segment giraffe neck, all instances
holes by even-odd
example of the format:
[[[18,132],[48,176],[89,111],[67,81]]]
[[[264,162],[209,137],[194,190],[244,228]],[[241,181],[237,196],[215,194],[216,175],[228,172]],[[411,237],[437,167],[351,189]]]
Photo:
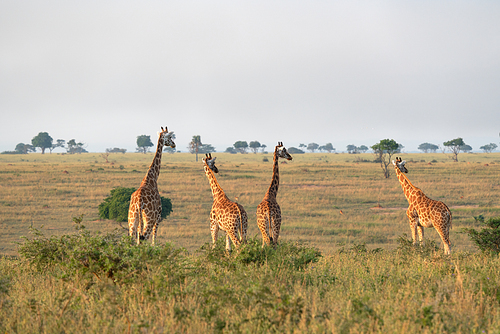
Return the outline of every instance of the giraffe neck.
[[[219,198],[226,197],[226,196],[220,185],[219,185],[213,172],[209,167],[205,165],[204,168],[205,173],[209,181],[212,193],[214,200],[216,200]]]
[[[278,161],[279,159],[277,153],[277,149],[275,149],[273,160],[273,172],[272,181],[268,190],[266,194],[266,198],[276,198],[278,192],[279,184],[279,168]]]
[[[396,174],[401,185],[406,198],[410,204],[412,201],[411,196],[418,190],[409,180],[400,169],[396,166],[395,167]]]
[[[163,143],[161,140],[161,135],[158,140],[156,152],[153,160],[146,175],[141,183],[141,186],[146,185],[150,187],[157,188],[157,181],[160,173],[162,153],[163,149]]]

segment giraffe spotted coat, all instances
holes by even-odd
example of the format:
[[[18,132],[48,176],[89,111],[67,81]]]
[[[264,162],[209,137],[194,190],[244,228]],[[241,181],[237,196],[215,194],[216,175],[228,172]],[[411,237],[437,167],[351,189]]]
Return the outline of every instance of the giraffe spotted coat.
[[[168,146],[174,148],[176,147],[172,139],[173,133],[162,127],[162,131],[157,134],[159,135],[156,153],[146,175],[143,179],[139,187],[131,196],[128,217],[129,231],[129,235],[136,239],[138,245],[141,240],[147,240],[152,234],[152,244],[154,244],[158,225],[162,219],[161,216],[162,211],[161,202],[161,198],[158,189],[157,181],[160,173],[161,162],[163,147]]]
[[[257,208],[257,223],[263,238],[263,245],[276,245],[278,241],[282,219],[281,213],[281,209],[276,199],[279,186],[279,167],[278,162],[279,158],[283,158],[289,160],[293,159],[281,142],[279,143],[275,148],[273,160],[273,172],[271,184],[262,201]]]
[[[449,231],[452,225],[452,216],[448,207],[442,202],[431,199],[424,194],[423,191],[413,185],[406,176],[407,170],[405,166],[406,161],[401,161],[401,157],[392,162],[395,168],[396,174],[404,192],[406,199],[410,203],[406,213],[409,220],[413,242],[416,243],[416,237],[418,233],[420,243],[423,243],[424,237],[424,227],[434,227],[440,236],[443,242],[445,254],[451,254],[451,245],[449,237]]]
[[[213,203],[210,215],[210,227],[213,246],[214,246],[218,238],[219,229],[226,232],[226,250],[231,251],[231,241],[236,247],[246,240],[248,223],[247,220],[247,213],[241,205],[230,200],[225,194],[221,187],[216,180],[214,172],[219,172],[215,166],[215,159],[208,155],[203,159],[205,173],[209,181],[213,197]]]

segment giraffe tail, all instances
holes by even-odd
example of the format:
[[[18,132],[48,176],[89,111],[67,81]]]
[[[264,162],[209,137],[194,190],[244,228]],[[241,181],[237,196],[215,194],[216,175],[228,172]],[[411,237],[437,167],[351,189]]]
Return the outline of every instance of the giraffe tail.
[[[268,224],[269,230],[269,235],[271,243],[272,244],[274,244],[274,237],[272,227],[272,225],[271,214],[269,210],[267,213],[267,219],[269,226]]]
[[[240,205],[238,204],[239,219],[240,223],[239,222],[240,232],[240,242],[243,242],[243,214],[242,216]]]
[[[137,208],[138,212],[139,222],[137,226],[137,244],[141,243],[140,242],[140,240],[144,240],[144,237],[142,236],[143,224],[143,213],[142,206],[138,201]]]

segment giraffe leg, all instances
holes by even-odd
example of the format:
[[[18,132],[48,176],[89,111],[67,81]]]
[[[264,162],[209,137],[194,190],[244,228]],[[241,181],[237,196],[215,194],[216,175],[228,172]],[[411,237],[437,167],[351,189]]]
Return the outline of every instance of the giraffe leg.
[[[271,244],[270,236],[269,235],[269,228],[270,224],[268,211],[264,209],[263,209],[260,204],[257,209],[257,221],[259,229],[261,232],[263,240],[262,246],[263,248],[266,244],[269,245]]]
[[[260,220],[258,225],[261,232],[263,238],[263,242],[262,247],[266,245],[271,245],[270,230],[269,228],[270,224],[268,215],[264,215],[263,218],[261,215]]]
[[[231,252],[231,240],[229,234],[230,233],[226,233],[226,251]]]
[[[421,225],[417,225],[417,229],[419,240],[420,245],[423,246],[424,242],[424,229]]]
[[[415,214],[414,214],[413,210],[408,209],[407,212],[407,217],[408,217],[412,235],[413,244],[416,245],[417,241],[417,234],[418,220],[418,216]]]
[[[217,238],[218,240],[218,235],[219,227],[214,215],[211,214],[210,221],[210,226],[212,241],[212,248],[214,248],[216,244]]]
[[[241,243],[239,239],[237,237],[237,227],[236,229],[231,231],[232,230],[227,231],[226,238],[226,250],[231,251],[231,240],[236,247],[238,247]]]
[[[137,230],[139,223],[139,217],[138,212],[134,210],[130,210],[129,213],[128,217],[129,231],[129,237],[130,235],[133,239],[137,238]]]
[[[277,245],[280,233],[281,220],[281,216],[280,215],[276,215],[276,216],[272,221],[272,225],[273,243],[275,247]]]
[[[440,236],[443,243],[444,249],[445,254],[450,255],[451,253],[451,244],[449,238],[449,229],[445,226],[435,226],[436,230]]]

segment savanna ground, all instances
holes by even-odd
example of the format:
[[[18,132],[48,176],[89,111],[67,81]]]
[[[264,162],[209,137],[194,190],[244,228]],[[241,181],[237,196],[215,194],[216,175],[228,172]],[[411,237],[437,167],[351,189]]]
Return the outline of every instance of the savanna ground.
[[[233,155],[217,153],[218,181],[228,196],[244,206],[249,216],[249,236],[253,238],[245,252],[228,255],[207,250],[205,245],[210,241],[208,216],[212,202],[211,192],[200,161],[196,162],[192,154],[164,154],[159,182],[160,195],[171,199],[174,211],[159,227],[157,248],[150,248],[152,262],[132,275],[135,279],[120,281],[65,271],[51,264],[37,270],[28,258],[17,258],[17,243],[22,235],[30,237],[30,225],[49,238],[76,233],[72,219],[81,215],[87,231],[120,234],[126,233],[117,222],[99,220],[97,207],[114,187],[138,187],[151,162],[152,154],[111,154],[107,164],[100,154],[65,155],[48,154],[0,155],[0,254],[8,255],[0,263],[0,331],[9,332],[195,332],[386,332],[500,332],[500,262],[498,257],[479,253],[462,229],[480,227],[473,217],[481,214],[487,217],[500,216],[500,154],[460,154],[458,163],[452,162],[448,154],[404,154],[411,182],[432,198],[447,203],[453,214],[452,257],[444,256],[440,239],[434,229],[426,229],[427,248],[414,250],[406,241],[410,232],[405,212],[407,203],[396,177],[384,179],[380,165],[373,163],[374,155],[322,154],[294,155],[294,160],[280,165],[281,182],[278,199],[282,209],[282,249],[260,251],[260,233],[256,225],[255,211],[271,181],[272,154]],[[164,262],[154,262],[158,249],[173,255]],[[240,260],[246,251],[253,260]],[[314,249],[320,250],[322,257],[314,257]],[[266,261],[255,260],[263,254]]]

